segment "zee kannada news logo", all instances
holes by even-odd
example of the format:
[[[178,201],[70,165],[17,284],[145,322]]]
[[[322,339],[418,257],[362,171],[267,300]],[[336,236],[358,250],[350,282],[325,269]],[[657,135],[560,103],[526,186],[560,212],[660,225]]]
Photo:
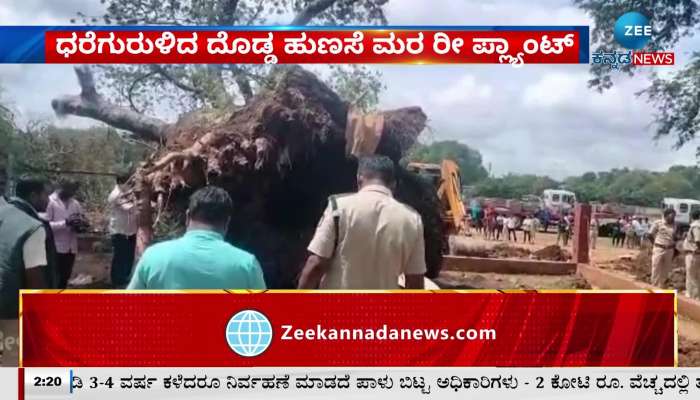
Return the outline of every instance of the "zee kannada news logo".
[[[636,51],[645,47],[651,39],[652,35],[652,27],[647,17],[640,13],[636,12],[628,12],[619,17],[616,22],[614,28],[614,39],[624,48],[629,50],[626,52],[594,52],[592,58],[593,64],[600,64],[609,65],[611,69],[617,69],[622,65],[631,64],[639,66],[665,66],[674,65],[675,61],[675,54],[672,52],[646,52]]]

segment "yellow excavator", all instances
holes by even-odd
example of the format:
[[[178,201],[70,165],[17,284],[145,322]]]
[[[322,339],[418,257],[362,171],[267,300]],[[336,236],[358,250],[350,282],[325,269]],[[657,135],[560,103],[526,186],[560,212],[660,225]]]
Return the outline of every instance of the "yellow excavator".
[[[454,161],[446,159],[440,165],[426,163],[412,162],[407,165],[407,169],[412,172],[416,173],[430,181],[435,186],[441,205],[441,214],[443,222],[446,228],[445,231],[447,235],[454,234],[464,234],[466,231],[466,213],[461,193],[461,179],[459,167]]]

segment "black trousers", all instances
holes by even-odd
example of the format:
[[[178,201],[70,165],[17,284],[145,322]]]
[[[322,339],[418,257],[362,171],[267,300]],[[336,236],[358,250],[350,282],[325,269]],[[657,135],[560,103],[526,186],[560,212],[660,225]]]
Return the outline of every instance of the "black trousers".
[[[136,235],[128,236],[119,234],[111,235],[111,239],[113,247],[113,257],[111,267],[111,280],[113,285],[117,287],[125,286],[129,283],[129,279],[132,271],[135,255],[136,239]]]
[[[65,289],[72,273],[73,268],[75,261],[75,254],[69,253],[56,253],[56,267],[58,271],[59,279],[59,283],[58,287],[61,289]]]

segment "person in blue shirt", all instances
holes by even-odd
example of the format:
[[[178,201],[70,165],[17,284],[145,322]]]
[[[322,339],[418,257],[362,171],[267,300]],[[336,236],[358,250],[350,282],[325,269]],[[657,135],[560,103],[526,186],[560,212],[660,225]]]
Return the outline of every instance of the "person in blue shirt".
[[[141,257],[127,289],[266,289],[261,267],[255,256],[228,243],[224,240],[233,207],[232,201],[227,192],[219,187],[207,186],[195,192],[190,198],[187,214],[187,233],[178,239],[158,243],[148,248]]]

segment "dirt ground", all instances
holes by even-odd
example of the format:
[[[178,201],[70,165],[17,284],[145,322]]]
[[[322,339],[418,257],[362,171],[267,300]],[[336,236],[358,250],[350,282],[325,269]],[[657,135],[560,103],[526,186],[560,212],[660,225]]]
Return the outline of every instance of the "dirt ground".
[[[69,280],[69,288],[82,289],[95,289],[110,288],[109,281],[109,272],[111,260],[111,253],[105,252],[98,253],[86,252],[79,252],[75,263],[71,280]],[[83,282],[75,281],[82,278]],[[88,276],[91,278],[83,278]],[[91,280],[88,283],[87,279]]]
[[[486,273],[476,273],[445,271],[435,281],[441,288],[471,289],[585,289],[590,287],[585,280],[574,275],[555,276],[535,275],[521,275]],[[69,286],[73,288],[109,288],[109,267],[112,255],[108,251],[98,252],[83,251],[78,255],[72,278],[82,278],[83,282]],[[700,367],[700,323],[679,318],[679,365],[687,367]],[[613,248],[609,238],[599,238],[596,249],[592,251],[591,255],[594,262],[604,268],[613,268],[618,272],[633,275],[633,271],[625,271],[624,263],[620,263],[620,258],[632,258],[637,256],[637,250]],[[538,233],[535,244],[525,244],[518,242],[517,246],[528,251],[507,250],[514,254],[529,254],[544,247],[556,244],[556,234]],[[486,249],[508,242],[488,241],[478,237],[472,237],[469,241]],[[571,251],[571,244],[564,249]],[[86,276],[91,277],[87,283]]]
[[[557,289],[591,289],[585,280],[574,275],[540,275],[508,274],[486,273],[477,273],[450,271],[446,271],[441,273],[439,277],[434,280],[437,285],[444,289]]]
[[[612,246],[611,238],[598,238],[596,245],[596,249],[591,252],[593,261],[597,263],[603,261],[615,260],[621,256],[636,252],[634,250],[622,249]],[[556,233],[548,232],[549,233],[539,232],[536,234],[534,244],[522,243],[522,232],[517,232],[518,241],[516,246],[529,250],[533,252],[547,246],[555,245],[557,237]],[[474,243],[474,245],[479,245],[487,247],[492,247],[501,244],[507,244],[511,245],[516,243],[504,240],[498,241],[488,240],[484,239],[482,235],[478,235],[469,236],[469,241]],[[569,252],[572,252],[572,241],[570,240],[568,246],[562,247]]]
[[[568,276],[517,275],[486,273],[468,273],[444,271],[435,282],[443,288],[468,289],[579,289],[591,288],[586,281],[573,275]],[[649,274],[643,266],[647,264],[646,255],[639,256],[639,250],[613,247],[610,238],[598,238],[595,249],[591,251],[591,259],[598,266],[605,269],[612,269],[619,273],[623,273],[635,278],[648,281]],[[534,244],[522,243],[522,233],[518,232],[518,242],[484,240],[479,234],[468,238],[469,248],[482,253],[473,255],[487,257],[491,254],[502,254],[507,257],[524,258],[542,248],[556,244],[556,234],[539,232],[536,236]],[[684,367],[700,367],[700,323],[679,317],[679,366]],[[676,270],[672,275],[671,282],[681,293],[684,289],[681,274]],[[503,249],[504,246],[517,246],[518,249]],[[572,251],[571,240],[565,250]]]
[[[700,342],[696,341],[692,341],[688,339],[683,336],[679,336],[678,353],[679,367],[696,367],[700,366]]]

